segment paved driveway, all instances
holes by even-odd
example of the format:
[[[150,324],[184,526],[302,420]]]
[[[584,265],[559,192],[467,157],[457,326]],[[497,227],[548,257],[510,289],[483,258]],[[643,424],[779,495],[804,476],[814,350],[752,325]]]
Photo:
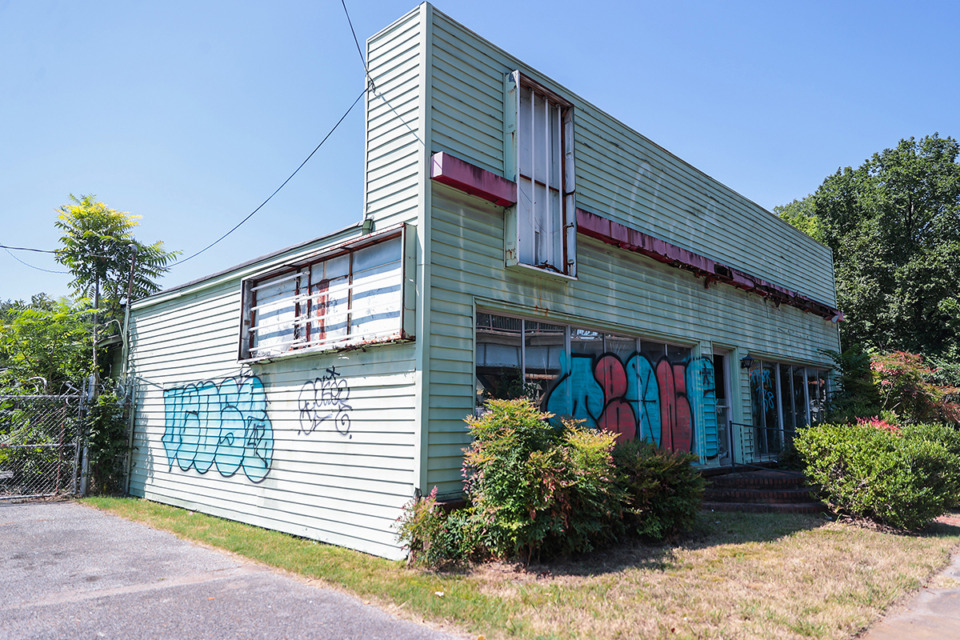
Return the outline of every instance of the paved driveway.
[[[0,502],[0,639],[41,638],[77,638],[274,639],[289,638],[450,640],[460,638],[393,618],[385,612],[338,592],[317,588],[262,567],[179,540],[175,536],[73,503],[38,503],[12,504]]]

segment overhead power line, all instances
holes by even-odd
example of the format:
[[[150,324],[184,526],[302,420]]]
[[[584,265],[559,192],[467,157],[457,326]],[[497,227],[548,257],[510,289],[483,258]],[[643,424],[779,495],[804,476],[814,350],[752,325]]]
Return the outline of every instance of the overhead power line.
[[[199,251],[187,257],[172,264],[171,268],[184,263],[200,255],[220,242],[230,235],[251,218],[273,198],[303,167],[324,144],[346,118],[366,92],[366,88],[357,97],[336,123],[315,148],[278,188],[256,208],[232,228],[216,240]]]
[[[0,244],[0,248],[8,250],[27,251],[42,253],[56,253],[56,250],[47,250],[31,248],[19,247],[4,245]]]
[[[11,249],[16,250],[35,251],[45,253],[53,253],[53,251],[42,250],[13,247],[8,247],[4,245],[0,245],[0,248],[3,248],[5,252],[9,254],[13,259],[27,267],[43,272],[55,274],[68,274],[71,272],[67,271],[53,270],[35,266],[19,258],[14,254],[12,253]]]

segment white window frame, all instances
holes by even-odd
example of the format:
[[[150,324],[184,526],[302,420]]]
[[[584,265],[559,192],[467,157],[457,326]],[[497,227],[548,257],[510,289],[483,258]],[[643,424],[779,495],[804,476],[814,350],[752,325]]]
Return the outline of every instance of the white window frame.
[[[415,287],[412,283],[415,273],[414,234],[403,225],[332,247],[246,278],[241,282],[242,298],[238,361],[243,362],[265,361],[277,358],[413,339],[415,320]],[[354,264],[363,251],[373,251],[375,246],[390,242],[399,243],[399,258],[376,266],[385,272],[364,274],[365,269]],[[325,277],[317,282],[312,282],[313,276],[335,261],[349,265],[332,283]],[[276,334],[273,340],[261,341],[257,336]],[[331,294],[336,296],[336,306],[327,307]],[[260,297],[270,290],[275,294],[268,301]],[[336,330],[325,330],[328,324],[341,327]],[[376,300],[360,301],[364,294]],[[385,319],[375,319],[374,315],[386,315]],[[389,291],[378,293],[381,288]]]
[[[505,220],[505,263],[511,267],[528,267],[563,276],[576,278],[576,230],[573,105],[552,91],[517,71],[507,74],[505,82],[505,176],[517,183],[517,203],[507,210]],[[541,130],[534,112],[542,105]]]

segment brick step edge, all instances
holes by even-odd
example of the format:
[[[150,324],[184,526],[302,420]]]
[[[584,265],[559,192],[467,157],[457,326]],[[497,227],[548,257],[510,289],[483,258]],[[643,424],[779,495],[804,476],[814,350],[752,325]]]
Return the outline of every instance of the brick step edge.
[[[799,503],[815,501],[815,496],[810,488],[766,489],[757,489],[722,487],[707,487],[704,492],[704,499],[711,502],[759,502],[782,503]]]
[[[711,502],[702,502],[702,511],[725,512],[779,513],[806,513],[810,514],[823,512],[827,510],[825,504],[818,502],[792,503],[784,504],[756,503]]]
[[[790,475],[788,476],[767,476],[761,477],[739,476],[717,476],[713,477],[708,480],[708,486],[714,488],[740,488],[749,489],[772,488],[781,489],[803,487],[806,483],[806,478],[801,475]]]

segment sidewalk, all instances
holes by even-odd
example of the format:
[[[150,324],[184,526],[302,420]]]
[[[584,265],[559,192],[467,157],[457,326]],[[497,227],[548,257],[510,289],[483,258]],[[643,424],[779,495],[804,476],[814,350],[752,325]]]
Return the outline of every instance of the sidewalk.
[[[950,565],[916,596],[901,607],[876,623],[861,636],[861,640],[940,640],[960,638],[960,552],[956,552],[951,559]],[[960,514],[942,517],[938,521],[955,526],[960,527]]]
[[[131,640],[154,638],[264,640],[310,638],[409,640],[454,640],[461,637],[437,631],[395,618],[344,593],[314,586],[245,560],[181,540],[172,535],[71,502],[0,504],[0,639],[64,639],[111,638]]]

